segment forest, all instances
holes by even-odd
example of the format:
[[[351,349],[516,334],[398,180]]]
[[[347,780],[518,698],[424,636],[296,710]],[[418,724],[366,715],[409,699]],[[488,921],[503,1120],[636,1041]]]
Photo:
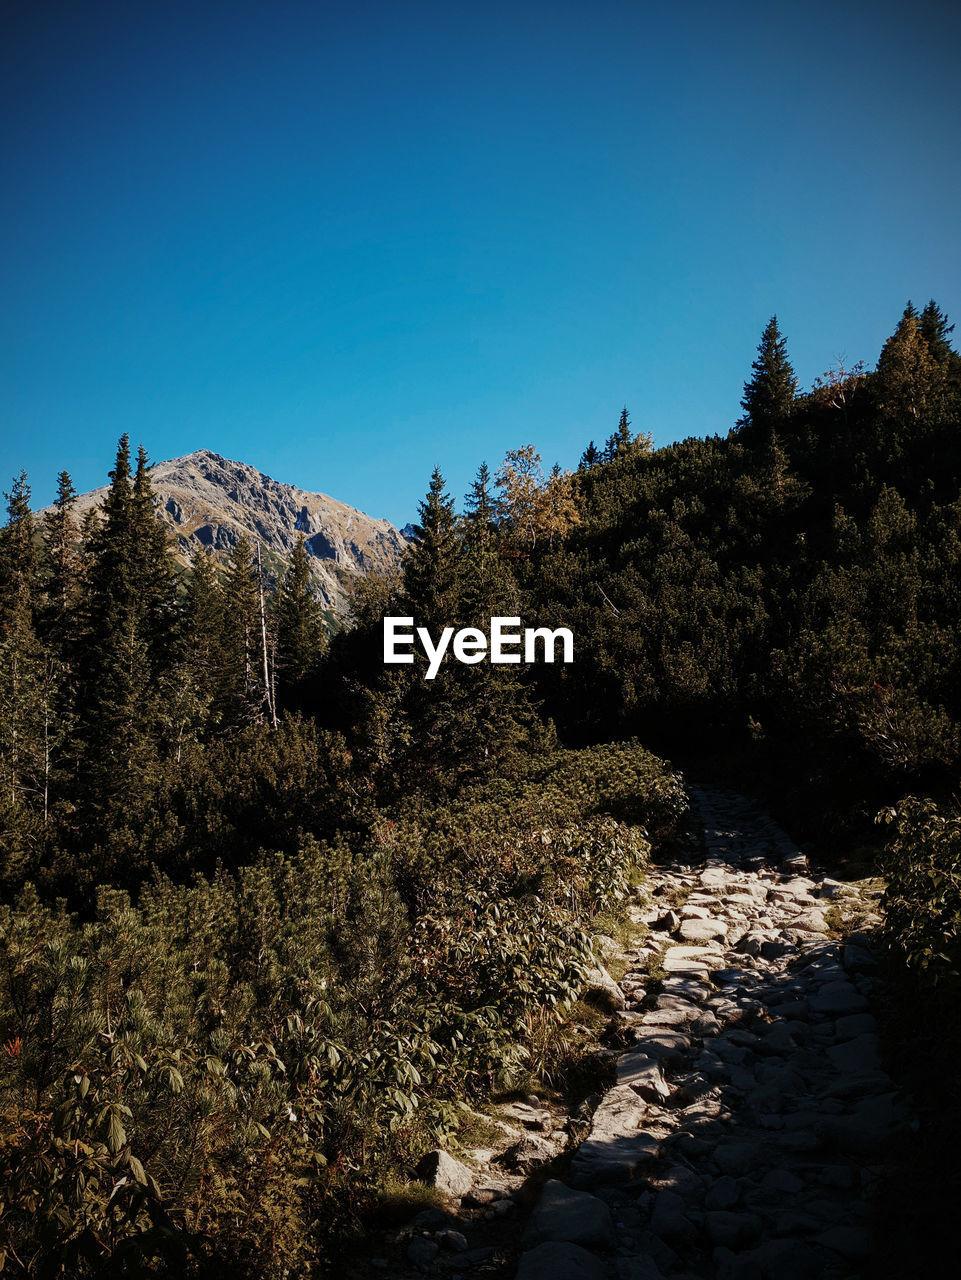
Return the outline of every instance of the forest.
[[[731,432],[657,448],[625,410],[608,440],[588,443],[576,471],[545,468],[533,445],[520,446],[493,472],[483,463],[460,509],[435,470],[397,573],[358,580],[348,616],[331,632],[313,590],[303,538],[278,580],[262,573],[255,545],[241,537],[223,571],[204,553],[179,570],[156,512],[148,458],[121,439],[103,508],[78,521],[70,475],[61,473],[54,507],[36,516],[26,475],[13,479],[0,546],[0,1267],[11,1275],[310,1275],[464,1115],[464,1104],[546,1081],[574,1089],[588,1066],[569,1018],[593,961],[590,937],[630,896],[650,858],[684,834],[688,805],[681,769],[709,773],[735,758],[751,786],[777,788],[783,819],[807,841],[863,847],[885,879],[885,942],[919,994],[950,1007],[961,986],[961,816],[955,802],[961,756],[961,365],[948,319],[935,303],[905,309],[872,369],[833,367],[802,391],[776,318],[765,327]],[[489,629],[492,616],[574,633],[575,661],[512,666],[442,660],[428,682],[426,654],[415,645],[413,664],[384,665],[383,618],[413,617],[434,636],[448,627]]]

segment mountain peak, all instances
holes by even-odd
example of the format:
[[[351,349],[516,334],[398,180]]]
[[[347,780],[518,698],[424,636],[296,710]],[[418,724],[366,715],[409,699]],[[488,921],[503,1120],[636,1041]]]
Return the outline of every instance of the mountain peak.
[[[326,606],[335,610],[343,605],[346,585],[353,575],[386,571],[398,561],[407,539],[386,520],[376,519],[323,493],[311,492],[273,479],[250,464],[228,459],[206,448],[153,464],[150,478],[158,498],[158,515],[169,526],[175,539],[177,558],[186,565],[201,551],[223,561],[243,534],[260,545],[266,571],[278,577],[299,537],[304,535],[317,591]],[[81,496],[77,503],[81,512],[103,502],[105,487]]]

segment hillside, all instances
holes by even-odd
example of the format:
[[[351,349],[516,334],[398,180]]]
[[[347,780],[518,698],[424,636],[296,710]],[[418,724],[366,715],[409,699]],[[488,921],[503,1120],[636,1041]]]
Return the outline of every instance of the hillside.
[[[283,558],[291,552],[300,533],[305,535],[317,591],[326,608],[337,609],[342,602],[345,584],[353,574],[384,571],[397,561],[406,543],[403,535],[386,520],[376,519],[325,494],[309,492],[275,480],[248,464],[232,461],[205,449],[157,464],[150,472],[162,517],[175,535],[175,555],[185,565],[199,547],[209,548],[217,559],[224,559],[243,532],[261,544],[267,570],[276,574]],[[107,492],[106,485],[80,496],[76,507],[81,514],[102,502]]]

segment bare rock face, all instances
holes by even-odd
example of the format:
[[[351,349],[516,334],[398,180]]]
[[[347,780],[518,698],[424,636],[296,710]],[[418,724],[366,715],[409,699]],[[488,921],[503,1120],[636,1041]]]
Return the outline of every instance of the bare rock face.
[[[397,563],[406,545],[406,538],[386,520],[375,519],[322,493],[311,493],[273,479],[247,464],[231,461],[205,449],[155,465],[150,474],[158,500],[158,517],[170,528],[176,556],[185,565],[201,547],[222,562],[243,533],[260,546],[266,571],[278,578],[301,533],[305,537],[317,593],[325,607],[338,612],[344,604],[345,586],[353,575],[388,571]],[[102,503],[107,491],[102,487],[79,497],[79,514]]]

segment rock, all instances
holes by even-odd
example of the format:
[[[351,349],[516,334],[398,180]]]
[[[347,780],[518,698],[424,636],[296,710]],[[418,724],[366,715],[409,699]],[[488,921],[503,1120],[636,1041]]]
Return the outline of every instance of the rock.
[[[569,1188],[559,1181],[551,1180],[546,1183],[527,1224],[522,1239],[522,1248],[530,1248],[548,1241],[566,1242],[600,1250],[613,1249],[615,1241],[613,1222],[609,1208],[603,1201],[588,1193]]]
[[[427,1269],[437,1256],[439,1252],[439,1244],[420,1236],[416,1236],[410,1240],[407,1249],[407,1257],[410,1262],[422,1269]]]
[[[815,1238],[817,1243],[841,1255],[850,1261],[863,1261],[871,1255],[870,1238],[866,1230],[850,1226],[836,1225],[822,1232]]]
[[[813,1011],[833,1016],[845,1015],[864,1011],[868,1006],[867,1000],[857,992],[847,979],[841,979],[825,983],[817,993],[811,996],[809,1003]]]
[[[419,1179],[447,1194],[458,1198],[467,1194],[473,1185],[474,1175],[469,1168],[443,1150],[437,1149],[426,1154],[418,1164],[416,1172]]]
[[[476,1266],[491,1260],[496,1250],[490,1246],[486,1246],[468,1250],[459,1256],[458,1261],[459,1266],[469,1267]]]
[[[737,1181],[729,1175],[724,1175],[712,1183],[706,1194],[704,1202],[705,1208],[709,1210],[731,1210],[735,1208],[740,1200],[741,1190]]]
[[[880,1044],[877,1034],[867,1033],[829,1048],[826,1053],[838,1070],[850,1076],[877,1072],[881,1069]]]
[[[704,919],[692,918],[683,920],[679,927],[678,934],[682,940],[693,943],[705,942],[717,938],[724,939],[727,935],[727,926],[721,921],[714,919]]]
[[[465,1252],[468,1248],[468,1240],[460,1231],[449,1229],[438,1233],[435,1237],[436,1241],[442,1246],[454,1252],[461,1253]]]
[[[761,1232],[761,1222],[755,1215],[744,1213],[736,1213],[719,1210],[706,1212],[704,1226],[709,1239],[714,1244],[736,1250],[742,1248],[757,1238]]]
[[[523,1171],[552,1159],[556,1153],[554,1145],[543,1138],[531,1134],[527,1134],[504,1152],[498,1159],[510,1170]]]
[[[659,1153],[659,1141],[649,1134],[635,1132],[624,1135],[604,1133],[592,1135],[579,1146],[571,1164],[571,1182],[579,1187],[630,1182],[655,1161]]]
[[[777,960],[790,953],[794,949],[790,944],[783,941],[772,940],[774,941],[764,941],[761,946],[761,957],[766,960],[773,961]]]
[[[671,1100],[674,1106],[685,1109],[712,1093],[714,1086],[712,1082],[699,1073],[693,1073],[683,1079],[673,1093]]]
[[[480,1188],[471,1190],[463,1198],[464,1204],[469,1207],[487,1207],[494,1201],[502,1197],[503,1193],[492,1188]]]
[[[701,872],[699,879],[701,884],[708,888],[716,890],[722,890],[726,888],[730,878],[728,873],[724,870],[720,868],[708,868]]]
[[[417,1213],[410,1223],[410,1229],[416,1232],[431,1232],[448,1227],[458,1220],[451,1214],[444,1210],[437,1208],[428,1208]]]
[[[651,925],[652,929],[659,932],[667,932],[672,933],[680,926],[680,918],[674,910],[668,910]]]
[[[735,953],[757,957],[761,953],[761,949],[765,941],[763,935],[749,930],[737,940],[732,948]]]
[[[617,1270],[618,1280],[663,1280],[663,1273],[653,1258],[644,1256],[618,1257]]]
[[[685,1214],[685,1203],[682,1197],[675,1192],[668,1190],[661,1190],[656,1195],[650,1223],[651,1230],[662,1239],[671,1243],[696,1240],[698,1233],[697,1229]]]
[[[877,961],[869,950],[863,946],[849,943],[842,948],[842,963],[849,972],[860,973],[873,973],[878,969]]]
[[[841,882],[830,878],[825,878],[817,891],[818,895],[825,898],[832,899],[848,895],[855,895],[856,891],[852,887]]]
[[[859,1035],[877,1032],[877,1022],[873,1015],[866,1013],[848,1015],[840,1018],[835,1023],[835,1032],[839,1040],[851,1039]]]
[[[639,1048],[649,1057],[659,1061],[672,1062],[680,1061],[685,1053],[690,1049],[690,1039],[685,1035],[667,1028],[645,1028],[638,1038]]]
[[[803,1183],[799,1177],[785,1169],[773,1169],[766,1172],[760,1183],[761,1191],[772,1196],[793,1195],[803,1189]]]
[[[714,1160],[722,1173],[734,1176],[744,1175],[756,1169],[760,1161],[760,1150],[756,1143],[746,1141],[734,1140],[719,1143],[714,1151]]]
[[[828,925],[823,914],[818,909],[808,909],[790,921],[791,928],[803,932],[819,934],[825,934],[828,930]]]
[[[605,1268],[598,1258],[577,1244],[546,1241],[523,1255],[516,1273],[516,1280],[605,1280]]]
[[[628,1085],[648,1101],[655,1102],[669,1098],[671,1092],[659,1064],[655,1059],[640,1051],[632,1051],[622,1055],[617,1062],[617,1082],[619,1086]]]
[[[626,1001],[622,990],[603,966],[598,964],[589,973],[585,982],[584,998],[589,1001],[612,1012],[626,1009]]]
[[[876,1097],[868,1098],[857,1105],[853,1114],[849,1116],[827,1117],[821,1124],[818,1131],[822,1140],[845,1151],[863,1155],[881,1151],[896,1136],[907,1127],[907,1118],[904,1107],[897,1103],[895,1094],[891,1093]]]
[[[698,1010],[686,1004],[683,1008],[661,1007],[660,1001],[666,997],[659,997],[659,1007],[656,1012],[646,1015],[643,1020],[645,1025],[650,1024],[662,1027],[675,1027],[684,1025],[698,1014]]]

